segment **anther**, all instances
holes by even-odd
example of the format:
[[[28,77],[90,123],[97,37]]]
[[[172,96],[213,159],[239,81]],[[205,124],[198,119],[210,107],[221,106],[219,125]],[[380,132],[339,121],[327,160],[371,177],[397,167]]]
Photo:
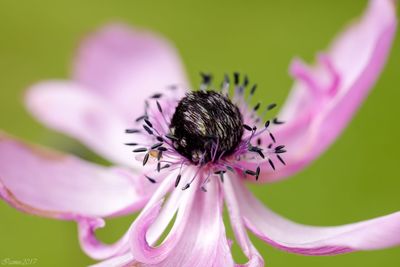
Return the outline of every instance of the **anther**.
[[[162,146],[164,144],[161,142],[159,143],[157,143],[151,146],[151,149],[155,149]]]
[[[149,98],[154,99],[158,99],[162,97],[162,94],[161,93],[157,93],[153,95]]]
[[[135,121],[138,122],[148,117],[145,115],[143,115],[137,118],[136,119]]]
[[[159,102],[157,101],[156,100],[157,107],[160,113],[164,113],[163,112],[162,108]]]
[[[190,185],[188,182],[183,188],[182,186],[182,190],[185,190],[189,188],[190,186]]]
[[[251,170],[246,169],[244,172],[246,172],[244,173],[252,176],[256,176],[256,172]]]
[[[137,143],[125,143],[125,145],[130,146],[135,146],[139,144]]]
[[[267,110],[271,110],[277,106],[275,103],[272,103],[267,106]]]
[[[274,118],[273,121],[273,123],[277,125],[283,124],[286,122],[282,121],[279,121],[278,118]]]
[[[257,84],[254,84],[251,89],[250,91],[250,95],[254,95],[255,92],[257,88]]]
[[[130,134],[138,133],[141,131],[137,129],[127,129],[126,128],[125,133]]]
[[[152,183],[156,183],[156,180],[146,175],[144,176]]]
[[[178,186],[181,179],[181,174],[179,174],[176,179],[175,182],[175,188]]]
[[[255,174],[256,180],[257,181],[258,180],[260,173],[260,167],[258,166],[256,170],[256,176]]]
[[[133,151],[133,152],[138,153],[142,152],[146,152],[147,150],[147,148],[138,148],[134,150]]]
[[[268,161],[272,169],[275,170],[275,166],[272,160],[270,159],[268,159]]]
[[[164,136],[173,141],[179,141],[179,139],[171,134],[167,134]]]
[[[280,155],[276,155],[279,161],[284,165],[286,165],[285,161],[284,161]]]
[[[234,72],[234,84],[237,85],[239,84],[239,73],[238,72]]]
[[[153,131],[146,125],[143,125],[143,127],[149,135],[153,135]]]
[[[143,166],[145,166],[148,161],[149,157],[149,153],[146,153],[143,160]]]
[[[250,125],[244,124],[243,125],[244,129],[245,129],[249,131],[253,131],[252,127],[248,126]]]
[[[144,121],[151,129],[153,127],[152,123],[146,118],[145,117]]]
[[[274,136],[270,131],[269,134],[269,135],[271,139],[275,144],[276,140]]]

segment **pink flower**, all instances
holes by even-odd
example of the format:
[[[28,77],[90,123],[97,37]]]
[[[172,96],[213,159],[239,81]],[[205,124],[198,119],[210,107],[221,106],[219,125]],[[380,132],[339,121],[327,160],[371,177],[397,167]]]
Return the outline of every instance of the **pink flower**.
[[[31,87],[26,97],[29,110],[44,124],[74,137],[98,153],[121,167],[103,167],[66,155],[23,142],[0,132],[0,195],[9,204],[25,212],[42,216],[66,220],[74,220],[78,223],[80,243],[84,251],[94,259],[103,260],[102,266],[235,266],[230,250],[231,241],[227,239],[221,213],[226,204],[236,239],[249,261],[243,266],[263,266],[263,259],[249,240],[246,228],[273,246],[290,252],[311,255],[330,255],[360,250],[380,249],[400,244],[400,212],[358,223],[333,227],[320,227],[300,225],[283,218],[262,205],[245,187],[245,181],[271,182],[277,181],[303,169],[328,148],[344,128],[376,80],[386,60],[396,30],[395,2],[388,0],[372,0],[362,18],[339,35],[327,52],[318,56],[316,66],[307,66],[299,60],[294,60],[289,71],[297,81],[277,120],[265,121],[254,112],[261,106],[249,107],[248,103],[254,92],[247,79],[235,74],[233,80],[225,78],[220,92],[211,91],[210,75],[203,75],[202,90],[191,93],[181,64],[175,50],[163,39],[152,34],[133,30],[121,25],[110,25],[98,31],[85,40],[79,50],[71,81],[46,81]],[[96,239],[94,231],[104,225],[104,218],[132,213],[140,210],[140,214],[123,237],[115,244],[107,245]],[[164,241],[158,244],[158,239],[176,214],[174,224]],[[227,89],[232,83],[235,90],[233,100],[227,98]]]

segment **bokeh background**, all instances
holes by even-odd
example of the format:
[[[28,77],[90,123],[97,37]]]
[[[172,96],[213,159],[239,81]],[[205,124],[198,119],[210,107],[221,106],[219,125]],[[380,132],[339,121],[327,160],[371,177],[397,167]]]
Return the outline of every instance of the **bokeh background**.
[[[0,0],[0,128],[25,139],[77,154],[82,157],[101,163],[106,163],[75,141],[45,128],[36,122],[25,110],[22,103],[23,93],[27,86],[37,81],[50,78],[68,78],[73,53],[82,36],[107,22],[120,21],[161,33],[173,42],[180,52],[193,86],[199,83],[198,71],[209,71],[217,75],[236,70],[250,74],[251,79],[259,84],[259,95],[264,101],[282,103],[290,88],[292,81],[287,72],[289,61],[295,56],[300,56],[308,61],[312,61],[314,53],[326,47],[335,34],[351,20],[361,13],[366,4],[366,0],[354,1],[341,0],[329,1],[308,0],[256,1],[223,0],[183,1],[128,1],[86,1]],[[321,225],[334,225],[354,222],[400,210],[399,150],[400,78],[400,39],[397,38],[387,65],[375,88],[343,134],[325,154],[304,171],[285,181],[269,185],[252,185],[251,189],[263,202],[283,215],[301,223]],[[37,266],[83,266],[94,262],[83,254],[78,246],[76,226],[73,222],[58,221],[22,214],[0,201],[0,259],[38,258]],[[252,240],[264,257],[268,266],[400,266],[400,248],[328,257],[308,257],[284,253],[268,246],[252,236]],[[115,241],[127,228],[135,216],[109,220],[106,228],[99,231],[98,235],[106,242]],[[233,256],[240,262],[246,261],[236,245]]]

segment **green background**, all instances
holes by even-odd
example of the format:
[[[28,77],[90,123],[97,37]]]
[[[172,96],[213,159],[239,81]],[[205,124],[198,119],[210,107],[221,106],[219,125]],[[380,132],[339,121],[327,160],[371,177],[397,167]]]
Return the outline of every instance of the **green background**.
[[[310,61],[315,53],[326,47],[335,34],[363,10],[367,1],[348,1],[344,0],[320,1],[316,0],[290,1],[210,1],[36,1],[0,0],[0,128],[23,138],[74,153],[97,162],[104,162],[72,139],[46,129],[31,118],[22,105],[22,94],[27,86],[39,80],[68,77],[71,60],[75,47],[84,34],[107,22],[120,21],[147,28],[163,34],[175,43],[181,54],[189,76],[195,85],[199,82],[198,71],[209,71],[218,75],[236,70],[248,73],[251,79],[260,85],[260,96],[268,102],[282,103],[291,86],[292,81],[287,72],[288,64],[293,56],[300,56]],[[250,186],[254,193],[273,209],[297,222],[320,225],[334,225],[354,222],[400,210],[399,176],[400,150],[399,102],[400,96],[400,39],[397,38],[387,65],[375,88],[344,133],[328,151],[308,168],[291,179],[275,184]],[[37,266],[83,266],[94,262],[84,255],[78,246],[76,226],[73,222],[58,221],[22,214],[0,201],[0,259],[38,258]],[[267,266],[400,266],[400,248],[328,257],[305,257],[281,252],[263,243],[252,236],[252,240],[264,257]],[[99,231],[99,237],[108,242],[114,241],[127,229],[134,217],[130,216],[109,221],[107,227]],[[244,257],[234,245],[235,258],[240,262],[244,262]]]

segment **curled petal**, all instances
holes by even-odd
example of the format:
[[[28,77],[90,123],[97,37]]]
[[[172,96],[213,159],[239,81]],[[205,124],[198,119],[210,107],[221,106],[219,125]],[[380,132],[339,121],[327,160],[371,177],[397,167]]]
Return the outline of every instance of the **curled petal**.
[[[144,206],[154,189],[145,183],[145,179],[141,180],[136,179],[126,169],[112,168],[107,168],[88,163],[75,157],[56,152],[16,140],[0,132],[0,196],[11,205],[22,211],[42,216],[68,220],[72,219],[78,220],[84,217],[105,217],[133,212]]]
[[[174,206],[177,211],[176,219],[171,230],[165,239],[160,245],[156,246],[157,240],[164,229],[168,225],[169,221],[161,227],[153,225],[163,216],[163,211],[166,207],[161,206],[162,202],[155,202],[148,206],[135,222],[131,229],[131,249],[133,256],[137,262],[147,266],[233,266],[233,262],[228,244],[222,219],[222,201],[218,186],[216,181],[211,181],[207,186],[207,192],[202,192],[197,185],[193,183],[191,187],[183,191],[179,188],[175,189],[172,193],[181,195],[180,201],[176,201]],[[169,209],[165,214],[170,213],[170,221],[176,211]],[[156,234],[149,231],[150,227],[158,231]]]
[[[105,226],[105,221],[100,218],[79,218],[78,221],[79,239],[81,246],[85,253],[94,259],[101,260],[107,259],[111,257],[115,257],[126,253],[130,250],[129,241],[130,231],[128,230],[118,241],[113,244],[106,244],[99,240],[98,239],[95,232],[97,229]],[[171,189],[171,178],[175,177],[175,172],[167,176],[162,172],[152,172],[140,177],[144,182],[146,179],[146,183],[142,185],[142,190],[150,192],[150,190],[154,192],[150,198],[149,203],[153,203],[156,201],[161,201],[163,196]],[[161,223],[156,227],[165,228],[168,224],[170,218],[164,220],[164,227]],[[159,186],[147,181],[147,177],[151,176],[156,183],[160,182]],[[167,213],[167,216],[173,216],[173,212],[172,214]]]
[[[100,218],[83,218],[78,220],[78,224],[79,236],[80,244],[84,252],[92,258],[97,260],[101,260],[120,255],[129,251],[129,242],[128,244],[129,237],[128,232],[121,238],[115,243],[110,245],[103,243],[96,238],[95,231],[97,229],[105,226],[105,221]]]
[[[156,93],[161,93],[168,87],[172,85],[179,85],[179,88],[188,88],[186,78],[180,59],[172,45],[166,40],[161,37],[149,32],[137,30],[121,24],[111,24],[102,28],[88,36],[82,43],[78,51],[73,70],[73,79],[79,83],[99,94],[112,103],[115,109],[121,110],[134,118],[143,115],[144,107],[146,98]],[[186,90],[178,90],[177,94],[183,95]]]
[[[224,195],[233,231],[234,231],[236,239],[243,250],[244,254],[248,257],[249,261],[243,266],[248,267],[257,267],[264,266],[264,262],[263,259],[251,242],[248,236],[244,225],[243,216],[244,211],[241,209],[237,194],[234,189],[233,184],[238,182],[240,178],[232,175],[227,179],[223,182]]]
[[[370,250],[386,248],[400,244],[400,212],[395,213],[374,219],[347,225],[330,227],[321,227],[301,225],[290,221],[276,214],[265,207],[255,198],[251,194],[240,181],[234,180],[234,187],[240,208],[247,227],[261,239],[275,247],[294,253],[309,255],[331,255],[349,252],[357,250]]]
[[[291,73],[297,80],[279,116],[286,124],[275,128],[274,132],[278,143],[286,145],[287,152],[284,156],[287,165],[278,165],[276,171],[268,171],[266,161],[264,171],[260,176],[260,180],[273,181],[286,177],[302,169],[309,164],[329,147],[346,126],[359,106],[365,98],[377,79],[384,65],[394,37],[397,23],[394,0],[371,0],[367,9],[361,19],[346,29],[334,42],[330,49],[324,54],[319,55],[316,66],[308,67],[298,59],[292,62]]]

